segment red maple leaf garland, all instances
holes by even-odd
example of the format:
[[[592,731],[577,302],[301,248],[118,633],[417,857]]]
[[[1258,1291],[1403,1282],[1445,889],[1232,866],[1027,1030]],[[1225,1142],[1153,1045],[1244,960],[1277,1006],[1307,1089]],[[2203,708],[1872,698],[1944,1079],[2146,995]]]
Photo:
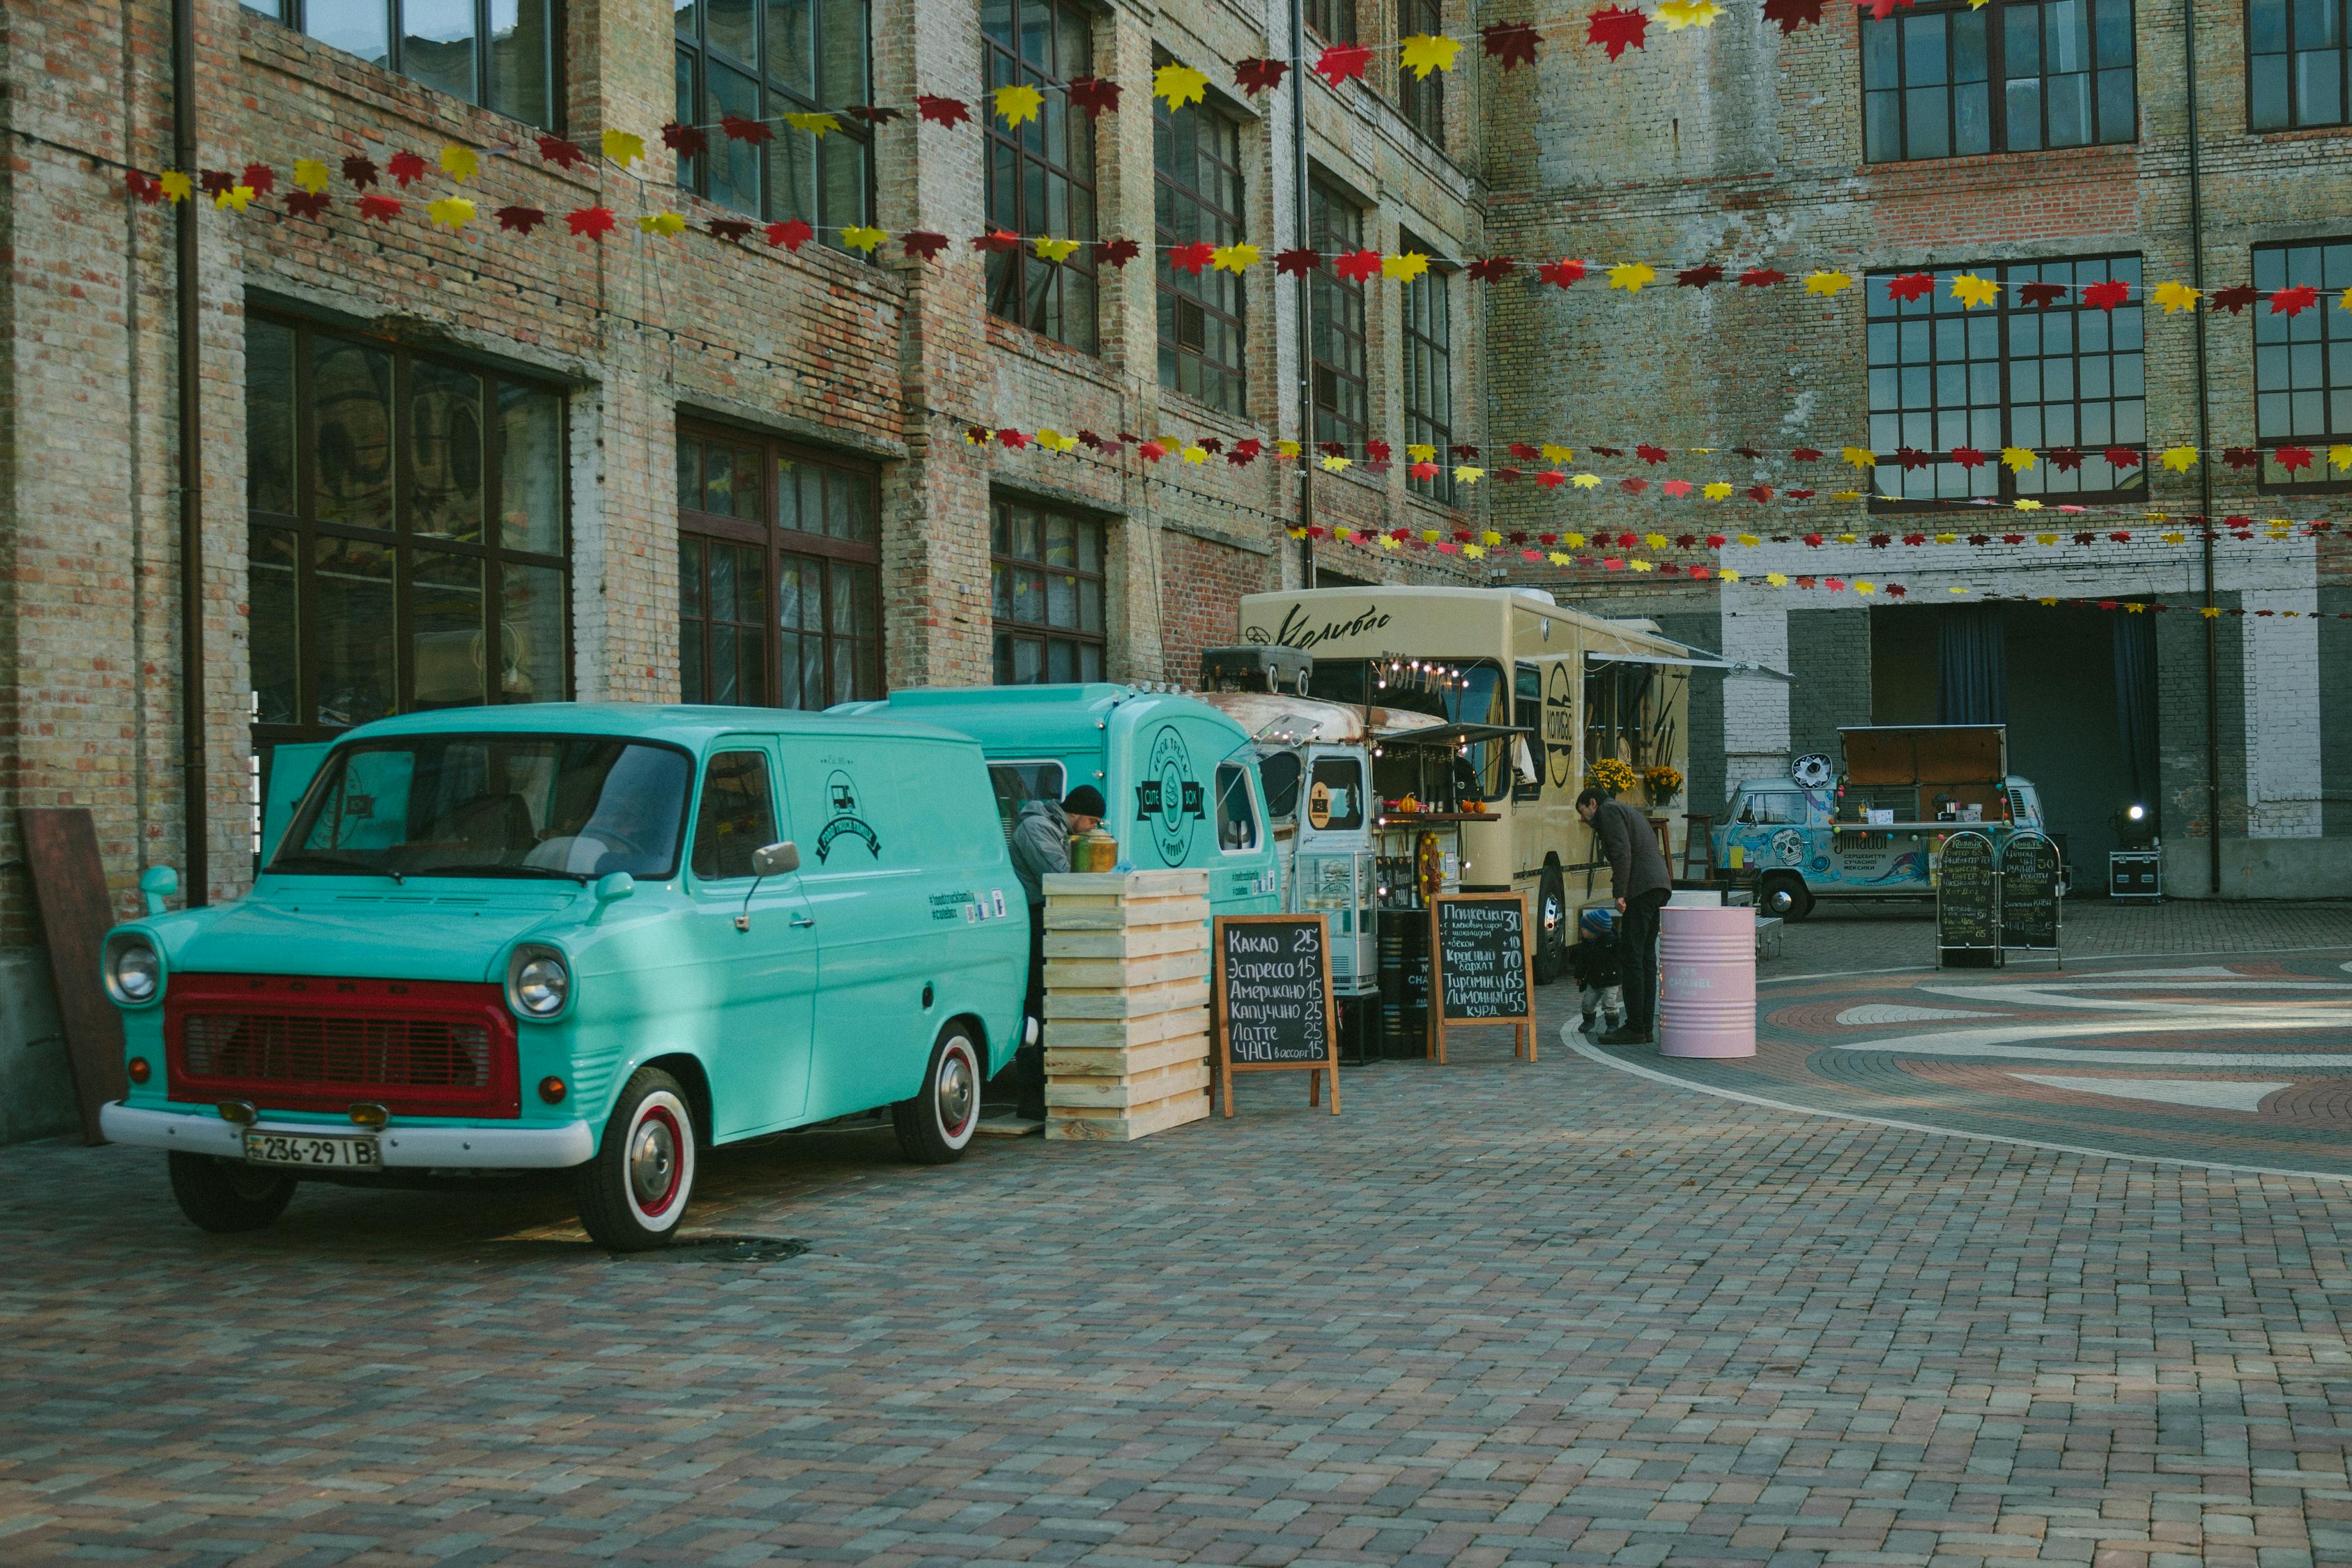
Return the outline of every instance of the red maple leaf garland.
[[[1764,19],[1777,24],[1784,36],[1821,22],[1823,0],[1765,0],[1763,14]]]
[[[2021,300],[2026,307],[2045,308],[2064,299],[2067,288],[2062,284],[2044,282],[2028,282],[2021,286]]]
[[[1538,269],[1539,277],[1546,282],[1565,289],[1584,279],[1588,272],[1586,263],[1580,259],[1564,258],[1556,262],[1542,265]]]
[[[971,119],[969,105],[961,100],[933,94],[919,94],[916,100],[919,118],[950,129]]]
[[[1326,45],[1310,68],[1324,78],[1328,85],[1335,89],[1349,79],[1363,80],[1371,57],[1370,47],[1351,42]]]
[[[1474,259],[1466,268],[1469,277],[1475,281],[1488,283],[1500,281],[1510,275],[1515,267],[1515,258],[1507,256]]]
[[[1898,448],[1895,456],[1898,466],[1906,473],[1929,466],[1935,459],[1925,452],[1907,445]]]
[[[860,120],[876,125],[890,123],[903,118],[904,111],[898,108],[862,104],[848,105],[846,111]]]
[[[1886,288],[1889,298],[1899,301],[1913,302],[1924,298],[1932,292],[1935,281],[1933,274],[1928,271],[1896,276],[1888,279]]]
[[[2224,311],[2236,315],[2255,302],[2257,291],[2250,286],[2237,286],[2216,289],[2212,296],[2211,310],[2216,312]]]
[[[1914,0],[1858,0],[1869,12],[1873,20],[1883,21],[1888,18],[1898,6],[1908,8],[1912,5]]]
[[[1559,469],[1549,469],[1538,474],[1535,478],[1535,481],[1539,487],[1547,489],[1555,489],[1566,482],[1567,476]]]
[[[379,171],[373,161],[362,154],[346,155],[341,161],[341,167],[344,178],[356,188],[364,189],[377,181]]]
[[[2308,448],[2294,446],[2278,447],[2274,455],[2282,468],[2291,473],[2303,468],[2310,468],[2313,463],[2313,454]]]
[[[795,252],[814,235],[814,227],[804,220],[796,218],[767,225],[764,232],[767,243],[772,247],[781,247],[790,252]]]
[[[738,242],[747,239],[752,231],[754,225],[743,220],[712,218],[708,221],[708,230],[712,236],[724,241]]]
[[[1521,64],[1533,65],[1539,37],[1533,26],[1524,22],[1490,24],[1481,29],[1482,48],[1486,56],[1497,61],[1502,71],[1507,72]]]
[[[1802,462],[1811,462],[1819,460],[1824,454],[1822,450],[1806,447],[1801,447],[1791,450],[1790,456],[1792,460]]]
[[[1635,446],[1634,454],[1646,463],[1654,466],[1666,462],[1669,458],[1668,452],[1663,448],[1647,443]]]
[[[1513,458],[1525,461],[1534,461],[1540,456],[1539,449],[1537,446],[1524,442],[1514,442],[1509,444],[1508,451]]]
[[[2084,459],[2083,452],[2070,447],[2061,447],[2051,449],[2044,455],[2053,467],[2062,472],[2074,473],[2079,470]]]
[[[1759,484],[1743,492],[1750,499],[1759,505],[1769,502],[1774,493],[1771,487]]]
[[[386,163],[386,170],[403,188],[425,177],[428,167],[422,156],[413,152],[404,150],[392,153]]]
[[[572,236],[600,239],[613,231],[616,219],[611,209],[599,205],[591,205],[566,213],[565,220]]]
[[[1288,62],[1269,58],[1250,58],[1238,61],[1235,67],[1235,86],[1254,98],[1263,92],[1278,89],[1289,71]]]
[[[275,184],[275,172],[268,164],[249,162],[242,170],[236,181],[254,192],[256,195],[268,195],[273,192]]]
[[[1171,247],[1169,256],[1171,267],[1196,277],[1200,276],[1212,262],[1214,247],[1209,241],[1201,241]]]
[[[2111,446],[2103,452],[2102,456],[2110,466],[2119,469],[2129,469],[2140,467],[2143,459],[2140,450],[2119,446]]]
[[[1787,280],[1787,274],[1775,268],[1759,267],[1744,271],[1738,279],[1739,286],[1745,288],[1759,288],[1773,286]]]
[[[1118,107],[1121,89],[1118,83],[1090,77],[1081,77],[1070,80],[1066,89],[1067,100],[1071,107],[1084,110],[1090,120],[1097,120],[1106,110],[1115,111]]]
[[[1676,277],[1676,287],[1704,289],[1723,279],[1726,273],[1721,267],[1713,263],[1679,270]]]
[[[549,133],[537,136],[537,148],[542,159],[568,171],[583,165],[587,162],[587,154],[579,145],[565,139]]]
[[[2262,455],[2258,449],[2246,447],[2230,447],[2225,449],[2224,461],[2232,470],[2242,470],[2258,468],[2261,464]]]
[[[160,178],[133,168],[126,174],[125,182],[128,193],[146,205],[152,205],[159,204],[163,197],[163,187]]]
[[[731,140],[754,144],[765,143],[773,140],[773,130],[762,121],[730,113],[721,117],[720,127],[725,135]]]
[[[948,236],[940,233],[918,230],[908,232],[900,236],[901,247],[906,254],[926,261],[935,259],[950,243]]]
[[[199,172],[198,189],[205,195],[219,195],[231,190],[237,182],[235,175],[226,171],[204,170]]]
[[[1377,276],[1381,268],[1381,255],[1376,250],[1363,249],[1356,252],[1342,254],[1333,258],[1332,267],[1335,273],[1345,280],[1361,282]]]
[[[1237,468],[1245,468],[1258,458],[1263,449],[1261,439],[1252,437],[1238,442],[1226,455],[1226,459],[1231,466]]]
[[[297,191],[289,194],[286,202],[289,215],[299,217],[314,219],[322,216],[331,205],[332,197],[327,192],[314,193]]]
[[[683,159],[698,156],[707,152],[708,142],[706,134],[698,129],[684,125],[674,121],[664,125],[659,132],[662,142]]]
[[[2317,300],[2317,289],[2310,285],[2283,287],[2269,297],[2270,314],[2292,317],[2315,305]]]
[[[972,250],[993,254],[1010,254],[1017,250],[1020,245],[1019,237],[1007,230],[998,229],[972,238],[970,243]]]
[[[1099,264],[1121,269],[1139,255],[1140,247],[1138,242],[1127,237],[1096,241],[1093,247],[1094,259]]]
[[[1608,58],[1613,61],[1621,58],[1628,47],[1638,49],[1644,48],[1649,17],[1637,8],[1627,8],[1613,4],[1591,12],[1588,21],[1587,41],[1604,49]]]
[[[2088,285],[2083,289],[2083,303],[2093,308],[2110,311],[2129,300],[2130,285],[2125,280],[2110,279]]]
[[[1277,275],[1305,277],[1320,268],[1321,258],[1318,253],[1310,247],[1300,247],[1283,250],[1276,258]]]
[[[1619,488],[1627,494],[1640,494],[1648,488],[1648,479],[1639,477],[1627,477],[1619,480]]]
[[[499,207],[495,215],[502,231],[517,233],[527,236],[545,221],[547,215],[542,209],[516,205]]]
[[[394,197],[379,194],[369,194],[360,197],[359,209],[362,218],[385,222],[389,222],[402,212],[402,203]]]

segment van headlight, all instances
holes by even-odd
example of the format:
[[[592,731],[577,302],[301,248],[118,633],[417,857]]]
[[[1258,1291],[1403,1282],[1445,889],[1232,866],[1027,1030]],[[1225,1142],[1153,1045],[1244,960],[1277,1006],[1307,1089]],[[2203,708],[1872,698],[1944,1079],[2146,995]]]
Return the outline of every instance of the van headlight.
[[[109,944],[103,967],[104,980],[110,995],[121,1005],[138,1006],[153,1002],[162,991],[163,976],[163,962],[148,937],[136,933],[118,938]]]
[[[517,948],[510,958],[507,984],[509,1005],[519,1015],[534,1019],[551,1019],[563,1012],[569,1002],[571,977],[563,955],[552,947],[525,946]]]

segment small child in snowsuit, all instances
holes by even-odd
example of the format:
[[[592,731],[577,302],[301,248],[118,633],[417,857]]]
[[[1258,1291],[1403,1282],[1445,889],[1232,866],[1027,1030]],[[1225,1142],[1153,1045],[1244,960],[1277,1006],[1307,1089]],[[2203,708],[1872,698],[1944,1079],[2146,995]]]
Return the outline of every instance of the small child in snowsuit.
[[[1614,1032],[1622,1026],[1625,1011],[1620,977],[1620,959],[1612,910],[1605,909],[1586,910],[1580,920],[1580,939],[1570,951],[1570,971],[1580,990],[1581,1030],[1590,1039],[1603,1032]],[[1601,1028],[1596,1029],[1596,1016],[1601,1020]]]

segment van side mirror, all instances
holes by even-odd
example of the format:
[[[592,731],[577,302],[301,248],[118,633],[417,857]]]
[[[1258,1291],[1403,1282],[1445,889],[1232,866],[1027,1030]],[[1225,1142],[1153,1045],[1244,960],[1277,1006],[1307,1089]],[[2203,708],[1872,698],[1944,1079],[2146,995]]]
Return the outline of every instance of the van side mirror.
[[[148,868],[140,878],[139,885],[144,899],[145,910],[148,916],[161,915],[166,911],[165,900],[178,892],[179,879],[175,869],[169,866],[158,865]]]
[[[598,879],[592,887],[596,907],[588,922],[594,923],[613,903],[629,898],[634,892],[636,884],[632,874],[625,871],[614,871]]]
[[[790,841],[782,841],[766,846],[753,852],[751,864],[755,876],[762,878],[796,872],[800,868],[801,858],[795,844]]]

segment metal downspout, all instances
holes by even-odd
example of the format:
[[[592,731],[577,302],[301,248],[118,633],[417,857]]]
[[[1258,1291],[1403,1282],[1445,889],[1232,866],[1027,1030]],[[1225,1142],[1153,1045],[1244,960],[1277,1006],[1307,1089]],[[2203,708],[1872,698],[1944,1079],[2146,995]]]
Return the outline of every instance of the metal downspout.
[[[2208,791],[2209,878],[2211,897],[2221,897],[2221,779],[2218,686],[2218,618],[2212,612],[2216,605],[2214,524],[2211,472],[2206,308],[2195,312],[2195,359],[2202,547],[2204,654],[2206,697],[2206,769]],[[2205,284],[2201,198],[2201,170],[2195,0],[2182,0],[2188,149],[2187,167],[2190,241],[2191,286],[2202,294]]]

